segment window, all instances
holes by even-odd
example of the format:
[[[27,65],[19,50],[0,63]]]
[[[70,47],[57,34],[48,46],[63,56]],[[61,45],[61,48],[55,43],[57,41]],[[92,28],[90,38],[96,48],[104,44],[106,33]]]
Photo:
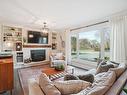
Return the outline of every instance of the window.
[[[77,39],[76,35],[72,35],[71,38],[71,53],[72,59],[78,58],[77,57]]]
[[[99,61],[97,60],[101,58],[102,58],[106,60],[109,60],[110,56],[109,57],[110,53],[110,30],[108,29],[102,29],[98,30],[95,30],[82,32],[76,33],[71,36],[71,55],[72,60],[75,59],[81,60],[85,60],[95,62]]]
[[[90,31],[88,32],[83,32],[79,33],[79,58],[83,60],[94,61],[94,62],[99,58],[100,48],[100,32],[98,31]]]

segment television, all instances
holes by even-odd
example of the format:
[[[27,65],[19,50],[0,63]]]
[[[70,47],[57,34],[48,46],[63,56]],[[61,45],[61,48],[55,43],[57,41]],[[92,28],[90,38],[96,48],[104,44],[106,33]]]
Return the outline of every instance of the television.
[[[44,33],[36,31],[28,31],[28,43],[39,44],[48,44],[48,33]]]

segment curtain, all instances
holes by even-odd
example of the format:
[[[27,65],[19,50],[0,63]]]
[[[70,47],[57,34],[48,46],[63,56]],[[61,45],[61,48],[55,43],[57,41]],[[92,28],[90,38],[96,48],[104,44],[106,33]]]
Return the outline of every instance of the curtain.
[[[66,35],[65,33],[66,38],[65,45],[65,52],[66,60],[67,64],[71,63],[71,41],[70,34],[70,30],[69,29],[65,31]]]
[[[110,60],[114,61],[122,63],[120,62],[126,62],[126,45],[127,41],[126,43],[127,35],[126,37],[127,27],[127,16],[116,16],[118,17],[114,17],[110,20],[111,28],[111,35],[110,39],[111,37],[110,43],[111,41],[110,46]]]

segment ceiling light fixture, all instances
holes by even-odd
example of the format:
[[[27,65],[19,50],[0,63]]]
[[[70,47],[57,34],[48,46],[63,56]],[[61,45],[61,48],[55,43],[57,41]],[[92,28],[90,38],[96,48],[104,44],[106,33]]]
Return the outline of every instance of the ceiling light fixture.
[[[49,32],[49,27],[48,29],[46,24],[48,23],[44,22],[43,25],[42,32],[46,34],[47,33]]]

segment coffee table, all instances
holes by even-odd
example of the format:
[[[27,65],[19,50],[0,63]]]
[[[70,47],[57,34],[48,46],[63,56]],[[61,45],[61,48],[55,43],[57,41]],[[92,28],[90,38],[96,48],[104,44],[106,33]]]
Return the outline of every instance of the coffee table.
[[[42,72],[46,74],[48,76],[49,76],[50,79],[53,80],[61,77],[67,74],[71,74],[69,73],[73,74],[74,72],[74,67],[70,66],[67,66],[66,70],[63,70],[59,71],[54,69],[56,68],[51,68],[51,67],[43,69]]]

